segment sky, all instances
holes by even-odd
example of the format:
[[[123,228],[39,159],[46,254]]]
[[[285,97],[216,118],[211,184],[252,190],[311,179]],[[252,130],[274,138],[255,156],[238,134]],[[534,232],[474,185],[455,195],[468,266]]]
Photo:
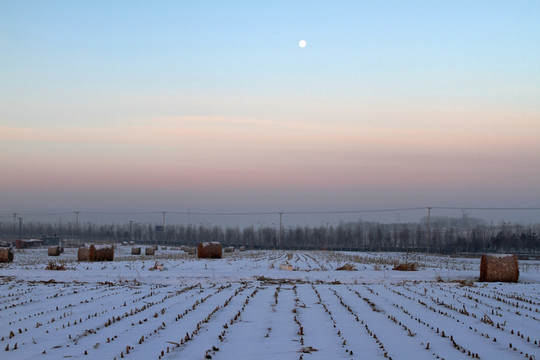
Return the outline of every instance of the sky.
[[[479,207],[540,207],[540,2],[534,1],[128,1],[6,1],[0,3],[0,213],[76,211],[330,211],[434,206]]]

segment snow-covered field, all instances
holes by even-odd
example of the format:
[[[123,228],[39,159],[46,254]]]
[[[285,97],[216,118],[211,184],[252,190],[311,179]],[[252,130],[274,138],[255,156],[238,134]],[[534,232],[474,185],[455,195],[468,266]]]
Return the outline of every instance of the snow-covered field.
[[[0,359],[61,359],[65,358],[140,359],[305,359],[540,359],[540,261],[520,261],[520,281],[516,284],[474,282],[479,277],[479,259],[471,259],[405,254],[263,251],[225,253],[222,260],[200,260],[179,250],[158,250],[155,256],[130,256],[131,247],[118,246],[114,262],[94,263],[76,263],[76,249],[68,249],[58,257],[48,257],[46,249],[16,250],[14,263],[0,264]],[[391,271],[393,262],[418,262],[419,272]],[[50,260],[64,263],[68,270],[58,271],[44,270]],[[356,271],[336,271],[345,263],[354,264]],[[292,264],[293,271],[280,270],[280,264]],[[152,270],[157,262],[163,265],[163,270]]]

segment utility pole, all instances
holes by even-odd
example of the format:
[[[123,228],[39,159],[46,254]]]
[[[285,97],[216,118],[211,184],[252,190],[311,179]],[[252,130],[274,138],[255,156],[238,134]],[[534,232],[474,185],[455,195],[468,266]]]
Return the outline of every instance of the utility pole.
[[[16,235],[16,224],[17,218],[17,214],[16,212],[14,213],[13,214],[14,221],[13,226],[13,237],[17,236]]]
[[[164,242],[165,236],[165,218],[166,212],[162,212],[162,237],[161,235],[162,244],[166,243]]]
[[[462,212],[462,218],[463,222],[464,230],[463,232],[466,239],[466,251],[468,254],[469,250],[469,236],[468,227],[467,214],[465,209],[463,209]]]
[[[427,250],[428,254],[430,252],[431,234],[430,216],[431,211],[431,207],[428,207],[428,239]]]
[[[79,215],[80,211],[74,211],[74,212],[76,215],[76,224],[75,231],[76,229],[77,239],[79,236]]]
[[[19,240],[22,240],[22,219],[24,218],[20,217],[18,218],[19,220]]]
[[[283,212],[281,212],[279,213],[280,217],[279,233],[278,240],[278,249],[280,249],[281,241],[282,241],[283,225],[282,220]]]
[[[365,226],[363,220],[362,221],[362,251],[365,251]]]

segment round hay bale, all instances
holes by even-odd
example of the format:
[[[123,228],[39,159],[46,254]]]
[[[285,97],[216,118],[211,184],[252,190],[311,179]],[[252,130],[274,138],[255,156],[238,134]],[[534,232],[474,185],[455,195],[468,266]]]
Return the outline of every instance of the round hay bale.
[[[239,249],[240,252],[242,252],[246,251],[246,246],[240,246]]]
[[[141,247],[132,247],[131,252],[132,255],[140,255],[141,253]]]
[[[89,252],[92,254],[90,258],[91,258],[91,261],[113,261],[114,259],[114,248],[113,246],[105,245],[92,245],[89,249],[94,249],[92,253],[92,250]]]
[[[96,254],[96,250],[95,245],[90,245],[88,253],[89,255],[89,261],[95,261]]]
[[[51,246],[49,247],[48,248],[48,256],[59,256],[61,253],[61,247],[59,246]]]
[[[0,262],[12,262],[14,258],[14,255],[11,247],[7,248],[0,248]]]
[[[489,255],[485,254],[481,256],[480,275],[479,281],[486,282],[517,282],[519,277],[519,269],[518,260],[516,255]]]
[[[79,247],[78,252],[78,261],[90,261],[90,250],[88,247],[82,246],[84,247]]]
[[[235,250],[234,246],[227,246],[229,247],[225,247],[223,250],[224,252],[229,253],[234,252]]]
[[[221,258],[222,256],[222,247],[220,243],[218,242],[205,242],[199,244],[197,254],[198,254],[198,258]]]
[[[159,249],[158,245],[152,245],[152,247],[155,251],[159,250]]]
[[[418,269],[418,267],[416,263],[402,263],[400,264],[396,264],[393,269],[393,270],[402,271],[417,271]]]
[[[145,255],[153,255],[155,254],[155,250],[154,247],[146,247],[145,250]]]
[[[286,264],[287,263],[283,264],[280,264],[280,270],[289,271],[293,271],[293,266],[290,264]]]
[[[196,255],[197,251],[198,250],[194,247],[186,246],[184,245],[180,247],[181,250],[190,255]]]
[[[336,270],[341,271],[356,271],[356,267],[352,264],[346,263],[346,264],[342,266],[337,268]]]

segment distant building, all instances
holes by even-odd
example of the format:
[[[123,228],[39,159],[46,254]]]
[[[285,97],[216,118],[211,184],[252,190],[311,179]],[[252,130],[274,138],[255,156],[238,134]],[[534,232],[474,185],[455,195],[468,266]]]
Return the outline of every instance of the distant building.
[[[41,239],[43,242],[43,246],[56,246],[60,245],[60,237],[55,235],[51,236],[42,235]]]
[[[39,247],[43,245],[43,240],[39,239],[24,239],[20,240],[16,240],[15,243],[17,249],[23,249],[30,248]]]

